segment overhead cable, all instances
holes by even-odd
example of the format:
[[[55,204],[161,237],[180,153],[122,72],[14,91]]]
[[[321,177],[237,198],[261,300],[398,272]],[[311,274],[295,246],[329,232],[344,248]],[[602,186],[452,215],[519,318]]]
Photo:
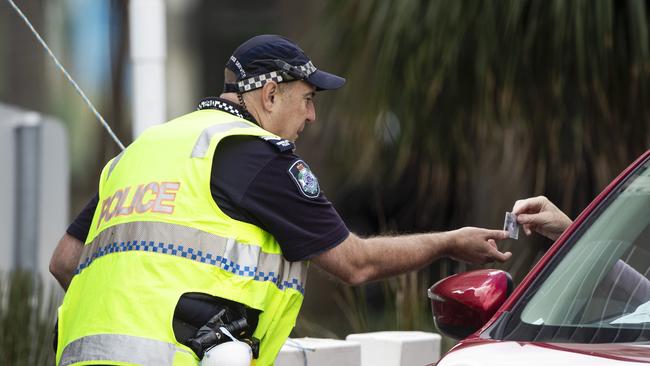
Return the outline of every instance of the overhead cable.
[[[10,4],[24,21],[37,39],[44,48],[60,70],[67,78],[89,107],[112,138],[123,151],[126,148],[114,133],[110,127],[78,85],[58,60],[46,43],[35,29],[29,20],[13,1],[14,0],[7,0]]]

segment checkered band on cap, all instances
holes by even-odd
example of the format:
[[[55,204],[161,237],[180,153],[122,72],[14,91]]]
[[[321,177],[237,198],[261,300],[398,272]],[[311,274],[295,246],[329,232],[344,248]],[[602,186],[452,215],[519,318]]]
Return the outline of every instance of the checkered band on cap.
[[[311,61],[310,61],[305,64],[297,67],[308,76],[310,75],[317,70],[316,68]]]
[[[267,81],[272,80],[278,83],[286,80],[280,73],[280,71],[274,71],[272,72],[263,74],[239,81],[237,82],[237,86],[240,92],[246,92],[263,87]],[[303,73],[305,74],[305,78],[312,74],[317,70],[315,66],[310,61],[303,65],[295,66],[297,68]]]
[[[238,88],[241,92],[245,92],[256,89],[261,88],[267,81],[272,80],[278,83],[282,82],[284,79],[277,71],[272,72],[256,76],[240,81],[237,84]]]

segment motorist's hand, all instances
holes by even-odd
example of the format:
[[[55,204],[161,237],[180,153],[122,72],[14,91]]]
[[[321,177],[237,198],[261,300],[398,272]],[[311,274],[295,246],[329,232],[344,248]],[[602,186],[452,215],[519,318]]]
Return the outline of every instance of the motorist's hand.
[[[496,241],[508,238],[508,232],[501,230],[493,230],[471,227],[462,227],[464,228],[448,232],[452,236],[447,253],[448,256],[456,260],[476,264],[482,264],[496,261],[501,262],[506,262],[512,255],[511,251],[503,253],[498,250]]]
[[[539,196],[521,200],[517,200],[514,205],[512,211],[517,217],[517,222],[523,225],[524,231],[528,236],[534,231],[550,239],[555,240],[562,234],[566,228],[572,224],[572,220],[558,208],[547,198],[543,196]]]

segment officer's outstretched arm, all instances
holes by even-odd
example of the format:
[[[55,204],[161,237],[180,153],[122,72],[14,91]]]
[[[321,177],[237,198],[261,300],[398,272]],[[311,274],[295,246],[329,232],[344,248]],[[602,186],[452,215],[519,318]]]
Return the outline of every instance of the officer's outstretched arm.
[[[59,242],[50,260],[49,270],[65,291],[67,290],[79,261],[80,256],[84,245],[84,243],[67,233],[65,233]]]
[[[511,252],[502,253],[497,249],[496,240],[507,239],[507,231],[485,229],[470,227],[465,227],[454,231],[396,236],[383,236],[368,238],[361,238],[351,233],[347,239],[337,246],[313,258],[315,264],[348,284],[356,285],[375,280],[419,269],[442,257],[448,257],[461,261],[478,264],[496,261],[503,262],[510,258]]]

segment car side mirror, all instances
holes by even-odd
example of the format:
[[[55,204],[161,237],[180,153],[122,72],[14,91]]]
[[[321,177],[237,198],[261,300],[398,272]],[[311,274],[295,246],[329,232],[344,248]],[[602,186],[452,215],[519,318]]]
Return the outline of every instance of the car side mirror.
[[[434,321],[439,331],[448,336],[457,339],[465,338],[485,325],[512,292],[513,284],[510,274],[504,271],[491,269],[481,269],[451,276],[441,280],[429,288],[428,293],[431,303]]]

